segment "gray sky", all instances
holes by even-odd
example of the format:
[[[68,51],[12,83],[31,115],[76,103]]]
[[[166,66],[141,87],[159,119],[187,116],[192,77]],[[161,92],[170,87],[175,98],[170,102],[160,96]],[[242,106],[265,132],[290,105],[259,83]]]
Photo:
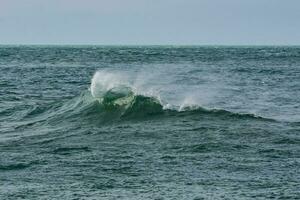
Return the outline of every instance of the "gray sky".
[[[281,45],[300,45],[300,0],[0,0],[0,44],[102,44],[106,45],[113,44],[176,44],[199,45],[211,44],[236,45]]]

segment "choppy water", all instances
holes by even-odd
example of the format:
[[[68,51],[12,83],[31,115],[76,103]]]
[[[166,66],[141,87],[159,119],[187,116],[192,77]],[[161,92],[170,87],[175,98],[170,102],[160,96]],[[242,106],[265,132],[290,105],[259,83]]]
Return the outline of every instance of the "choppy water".
[[[300,199],[300,47],[163,47],[157,46],[139,47],[69,46],[0,46],[0,199],[272,199]]]

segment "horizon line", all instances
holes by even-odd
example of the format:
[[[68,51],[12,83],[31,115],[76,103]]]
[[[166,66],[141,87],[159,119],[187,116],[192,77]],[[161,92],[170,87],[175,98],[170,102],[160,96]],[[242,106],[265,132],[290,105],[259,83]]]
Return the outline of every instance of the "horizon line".
[[[177,47],[184,46],[230,46],[238,46],[242,47],[251,46],[268,46],[272,47],[277,46],[300,46],[300,44],[102,44],[82,43],[37,43],[0,43],[0,46],[176,46],[174,47],[179,46]]]

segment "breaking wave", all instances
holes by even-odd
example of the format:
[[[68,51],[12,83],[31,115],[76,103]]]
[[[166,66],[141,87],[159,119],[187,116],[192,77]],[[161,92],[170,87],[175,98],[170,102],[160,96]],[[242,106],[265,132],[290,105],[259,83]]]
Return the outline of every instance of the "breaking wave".
[[[236,113],[220,109],[207,109],[195,104],[189,104],[185,102],[181,104],[175,105],[169,103],[160,98],[159,94],[152,91],[142,90],[128,81],[129,79],[124,75],[109,73],[101,71],[96,73],[92,79],[89,90],[84,91],[78,96],[70,100],[64,102],[46,106],[47,107],[37,107],[33,109],[26,115],[26,119],[34,118],[39,119],[31,123],[26,123],[26,126],[39,122],[47,121],[47,123],[57,123],[60,121],[75,121],[82,120],[89,123],[94,122],[98,122],[102,123],[133,119],[138,120],[156,119],[179,117],[191,117],[195,120],[201,120],[201,117],[208,117],[206,116],[228,119],[244,119],[267,120],[276,121],[251,114]]]

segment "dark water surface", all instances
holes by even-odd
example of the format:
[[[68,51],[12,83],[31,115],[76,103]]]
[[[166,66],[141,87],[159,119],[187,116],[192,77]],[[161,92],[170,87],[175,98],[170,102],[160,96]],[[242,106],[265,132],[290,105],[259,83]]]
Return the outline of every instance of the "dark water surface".
[[[264,199],[300,199],[300,47],[183,47],[161,46],[136,47],[74,46],[0,46],[0,199]]]

